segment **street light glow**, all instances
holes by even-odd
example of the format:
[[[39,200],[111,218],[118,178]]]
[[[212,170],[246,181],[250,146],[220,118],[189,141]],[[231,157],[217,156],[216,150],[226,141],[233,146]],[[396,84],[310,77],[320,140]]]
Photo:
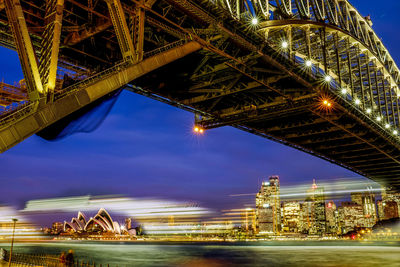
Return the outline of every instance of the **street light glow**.
[[[309,60],[308,59],[305,63],[305,64],[307,67],[311,67],[312,66],[312,62]]]
[[[355,102],[356,105],[359,105],[361,103],[359,99],[356,99]]]
[[[258,19],[257,18],[253,18],[251,21],[251,22],[253,25],[257,25],[258,23]]]
[[[344,87],[341,91],[341,93],[345,95],[346,93],[347,95],[347,91]]]
[[[288,42],[287,41],[283,41],[281,45],[283,49],[284,47],[284,49],[288,48]]]
[[[366,114],[370,114],[372,112],[371,108],[367,108],[366,112],[368,113]]]
[[[377,118],[378,123],[379,122],[383,119],[379,116]]]
[[[387,129],[390,128],[390,124],[386,123],[388,124],[385,124],[385,128]]]
[[[395,129],[393,132],[394,135],[397,135],[398,133],[397,129],[396,131]]]

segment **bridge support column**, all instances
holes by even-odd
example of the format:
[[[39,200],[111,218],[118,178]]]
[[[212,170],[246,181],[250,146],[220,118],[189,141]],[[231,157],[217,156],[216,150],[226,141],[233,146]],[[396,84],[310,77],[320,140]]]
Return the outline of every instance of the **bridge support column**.
[[[128,61],[137,62],[135,55],[136,53],[135,49],[127,24],[123,8],[121,4],[120,0],[106,0],[106,1],[114,27],[123,58]]]
[[[5,6],[8,19],[12,30],[16,45],[27,87],[29,98],[31,101],[35,101],[39,99],[41,95],[45,93],[40,76],[37,59],[29,34],[25,20],[22,8],[19,0],[5,0]]]
[[[39,68],[39,72],[43,83],[44,89],[47,93],[47,101],[52,103],[54,95],[54,91],[56,84],[57,67],[59,48],[63,14],[64,0],[46,0],[45,28],[45,30],[42,37],[43,37],[41,44],[41,52]]]

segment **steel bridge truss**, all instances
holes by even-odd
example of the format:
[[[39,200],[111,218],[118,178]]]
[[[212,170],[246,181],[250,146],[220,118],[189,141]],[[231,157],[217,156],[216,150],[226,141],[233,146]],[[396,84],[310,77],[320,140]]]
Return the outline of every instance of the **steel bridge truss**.
[[[400,189],[400,145],[399,70],[385,47],[372,29],[371,19],[362,17],[348,1],[342,0],[146,0],[48,0],[39,5],[36,1],[0,0],[0,45],[18,51],[24,76],[19,85],[0,84],[0,103],[4,108],[0,123],[0,149],[4,151],[22,140],[64,118],[121,87],[195,113],[195,122],[200,128],[209,129],[229,125],[301,150],[339,165],[386,185]]]

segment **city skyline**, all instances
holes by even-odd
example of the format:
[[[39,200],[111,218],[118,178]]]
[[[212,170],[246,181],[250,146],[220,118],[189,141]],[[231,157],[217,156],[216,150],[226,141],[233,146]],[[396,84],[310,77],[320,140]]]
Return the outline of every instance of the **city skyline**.
[[[319,179],[332,179],[358,176],[353,173],[322,160],[292,149],[229,127],[207,131],[202,137],[192,135],[193,114],[166,105],[128,92],[123,92],[105,122],[95,132],[88,134],[77,134],[56,142],[46,142],[35,135],[0,156],[0,165],[5,166],[0,176],[1,181],[8,185],[0,189],[0,203],[20,206],[29,199],[70,195],[119,193],[134,196],[144,196],[150,193],[160,196],[181,199],[190,199],[216,208],[236,205],[242,201],[228,196],[234,194],[256,192],[260,177],[273,173],[279,174],[283,182],[288,184],[298,181],[306,181],[315,177]],[[376,30],[395,59],[400,59],[400,51],[396,46],[399,37],[391,33],[400,22],[391,7],[381,6],[371,9],[371,1],[351,1],[364,16],[370,14]],[[0,75],[10,84],[20,80],[22,76],[16,52],[1,48],[0,53],[5,60],[0,69]]]
[[[335,203],[338,207],[343,202],[352,200],[352,195],[362,193],[366,191],[373,193],[377,195],[376,200],[381,200],[381,196],[382,188],[377,184],[373,182],[360,182],[359,179],[350,179],[330,181],[324,181],[313,179],[301,184],[284,185],[280,187],[280,177],[276,175],[270,176],[266,175],[260,184],[254,185],[258,188],[265,188],[268,196],[262,197],[261,191],[245,194],[231,195],[231,199],[239,198],[240,201],[233,202],[234,204],[226,206],[216,209],[213,205],[208,206],[198,202],[192,202],[191,199],[184,199],[180,200],[169,198],[162,198],[152,195],[137,198],[124,195],[87,195],[65,196],[49,198],[32,199],[24,203],[22,207],[14,211],[28,217],[31,221],[40,225],[49,225],[55,220],[59,220],[63,218],[79,211],[93,211],[98,209],[105,208],[119,218],[123,218],[128,215],[135,217],[135,209],[146,209],[146,207],[152,209],[156,206],[161,208],[165,206],[180,206],[183,204],[196,207],[196,213],[222,215],[226,210],[255,209],[262,207],[267,198],[270,202],[268,208],[277,210],[280,204],[288,202],[296,202],[301,203],[309,201],[310,195],[310,190],[313,190],[322,188],[325,201]],[[270,177],[276,177],[279,186],[271,192],[269,188],[270,182]],[[271,198],[271,194],[279,191],[279,196],[278,200]],[[271,203],[272,199],[275,203]]]

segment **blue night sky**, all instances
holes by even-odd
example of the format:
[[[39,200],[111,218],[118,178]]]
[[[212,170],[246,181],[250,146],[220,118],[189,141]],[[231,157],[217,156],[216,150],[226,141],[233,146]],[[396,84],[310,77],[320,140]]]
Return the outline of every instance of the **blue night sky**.
[[[193,136],[191,130],[195,115],[129,92],[123,92],[120,96],[111,112],[102,125],[92,133],[80,133],[55,142],[48,142],[34,135],[0,156],[0,203],[5,204],[21,205],[29,199],[90,194],[124,194],[134,197],[156,197],[195,201],[205,206],[218,209],[240,207],[252,200],[228,196],[231,194],[256,193],[263,178],[276,174],[280,175],[282,186],[295,183],[311,183],[313,178],[324,180],[346,177],[355,177],[354,173],[304,153],[259,137],[228,127],[211,130],[201,137]],[[375,30],[382,39],[396,61],[400,63],[400,35],[397,31],[400,27],[400,1],[382,1],[381,6],[370,0],[352,0],[353,5],[364,15],[371,15]],[[5,82],[12,83],[21,79],[22,74],[16,52],[0,47],[0,56],[2,60],[0,67],[0,75]]]

